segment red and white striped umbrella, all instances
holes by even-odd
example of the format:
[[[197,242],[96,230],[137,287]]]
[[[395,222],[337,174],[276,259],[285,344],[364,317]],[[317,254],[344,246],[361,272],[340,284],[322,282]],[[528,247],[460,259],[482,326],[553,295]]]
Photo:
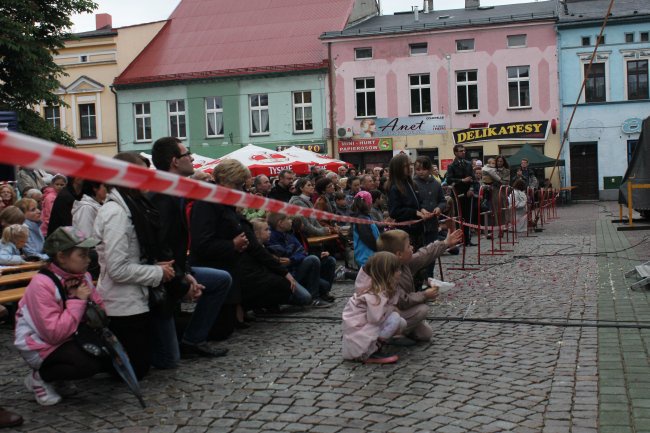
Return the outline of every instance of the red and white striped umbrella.
[[[250,144],[213,161],[199,168],[199,170],[211,173],[214,168],[222,161],[228,159],[233,159],[237,160],[247,167],[248,167],[254,177],[261,174],[269,176],[276,176],[283,170],[291,170],[299,175],[309,174],[309,164],[288,155],[272,150]]]
[[[311,166],[317,165],[331,171],[336,171],[341,166],[345,166],[352,167],[352,165],[344,161],[333,158],[327,155],[321,154],[305,149],[300,148],[293,146],[279,153],[281,153],[299,161],[305,162]]]

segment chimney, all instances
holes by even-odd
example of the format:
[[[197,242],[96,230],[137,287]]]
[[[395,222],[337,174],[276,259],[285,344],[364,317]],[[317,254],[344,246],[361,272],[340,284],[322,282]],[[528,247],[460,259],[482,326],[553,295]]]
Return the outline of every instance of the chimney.
[[[112,17],[110,14],[102,13],[100,14],[96,14],[96,30],[107,28],[111,29],[112,27]]]
[[[433,0],[424,0],[424,8],[423,8],[425,13],[429,13],[433,12],[434,9]]]
[[[414,15],[414,19],[417,23],[419,20],[419,10],[418,6],[412,6],[412,8]]]
[[[476,9],[480,7],[480,0],[465,0],[465,9]]]

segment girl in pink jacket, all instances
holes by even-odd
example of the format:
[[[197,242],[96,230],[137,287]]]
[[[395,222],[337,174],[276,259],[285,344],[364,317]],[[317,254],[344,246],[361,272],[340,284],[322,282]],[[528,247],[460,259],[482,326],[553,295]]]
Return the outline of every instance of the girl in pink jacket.
[[[356,290],[354,295],[350,298],[342,313],[343,337],[343,358],[349,360],[357,360],[366,363],[393,363],[398,361],[398,355],[388,356],[380,353],[380,348],[386,340],[401,333],[406,328],[406,322],[399,314],[396,307],[397,299],[395,284],[400,274],[400,262],[395,254],[387,252],[379,252],[370,257],[362,269],[372,279],[369,288]]]
[[[37,402],[42,405],[54,405],[61,401],[61,397],[51,383],[55,381],[84,379],[109,368],[110,360],[95,357],[86,352],[73,340],[73,336],[83,318],[89,299],[103,309],[103,302],[86,270],[90,262],[89,249],[99,242],[85,235],[72,227],[60,227],[46,239],[43,248],[50,258],[46,268],[60,281],[67,299],[63,301],[56,283],[50,276],[40,273],[34,276],[26,289],[24,296],[20,301],[16,315],[15,345],[32,370],[25,379],[25,386],[34,393]]]

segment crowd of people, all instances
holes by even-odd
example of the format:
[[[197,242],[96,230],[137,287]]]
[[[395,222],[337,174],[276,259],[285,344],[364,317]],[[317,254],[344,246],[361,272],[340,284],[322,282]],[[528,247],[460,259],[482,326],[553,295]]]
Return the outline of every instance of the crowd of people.
[[[437,298],[438,289],[426,283],[436,259],[447,252],[458,254],[458,244],[473,245],[469,228],[459,231],[451,218],[440,224],[439,219],[460,214],[468,221],[486,214],[495,219],[504,206],[498,186],[513,184],[516,208],[527,205],[526,187],[537,187],[537,179],[525,160],[513,175],[504,156],[467,162],[463,146],[454,146],[455,159],[444,177],[428,157],[418,157],[413,165],[407,155],[394,156],[388,167],[373,167],[361,172],[342,164],[335,173],[314,166],[308,176],[298,177],[290,170],[281,171],[275,180],[263,175],[252,177],[247,167],[235,160],[224,160],[209,174],[194,172],[192,155],[180,140],[168,136],[154,142],[151,162],[134,153],[118,153],[115,159],[203,181],[301,206],[366,220],[367,224],[347,224],[332,220],[280,214],[176,197],[21,168],[14,186],[9,183],[0,184],[0,265],[17,265],[34,259],[46,262],[43,269],[30,283],[15,311],[15,344],[31,371],[24,381],[40,405],[54,405],[63,399],[54,382],[86,378],[101,372],[112,373],[111,364],[75,343],[74,336],[90,300],[108,315],[109,327],[125,348],[137,377],[143,378],[152,366],[161,369],[176,368],[183,357],[219,357],[227,354],[228,348],[209,340],[225,341],[236,329],[249,328],[256,312],[280,312],[283,304],[313,308],[330,308],[335,300],[331,292],[336,279],[354,279],[355,291],[343,310],[343,358],[370,363],[397,362],[397,356],[383,354],[382,345],[411,345],[430,340],[433,332],[426,320],[429,300]],[[180,314],[182,301],[196,303],[191,315]],[[328,236],[326,243],[310,244],[309,237]],[[481,204],[477,200],[481,185],[489,191]],[[0,427],[6,419],[16,420],[0,410]],[[390,225],[398,222],[411,222],[396,229]],[[0,305],[0,317],[10,312]],[[459,207],[450,193],[453,187]],[[337,267],[337,259],[346,264]]]

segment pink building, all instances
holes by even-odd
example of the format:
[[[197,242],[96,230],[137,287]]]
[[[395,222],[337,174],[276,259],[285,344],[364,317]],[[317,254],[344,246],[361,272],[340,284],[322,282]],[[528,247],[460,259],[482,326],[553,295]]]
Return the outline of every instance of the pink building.
[[[478,3],[468,0],[466,9],[397,14],[390,16],[378,16],[343,31],[326,33],[320,38],[331,46],[331,65],[333,72],[333,101],[335,121],[340,138],[338,147],[344,159],[363,166],[387,162],[394,152],[405,151],[413,157],[424,154],[438,160],[443,167],[453,158],[452,148],[455,143],[464,143],[471,157],[483,158],[499,154],[511,155],[527,142],[549,156],[557,156],[560,135],[553,131],[559,114],[556,35],[555,28],[555,1],[492,7],[476,7]]]

